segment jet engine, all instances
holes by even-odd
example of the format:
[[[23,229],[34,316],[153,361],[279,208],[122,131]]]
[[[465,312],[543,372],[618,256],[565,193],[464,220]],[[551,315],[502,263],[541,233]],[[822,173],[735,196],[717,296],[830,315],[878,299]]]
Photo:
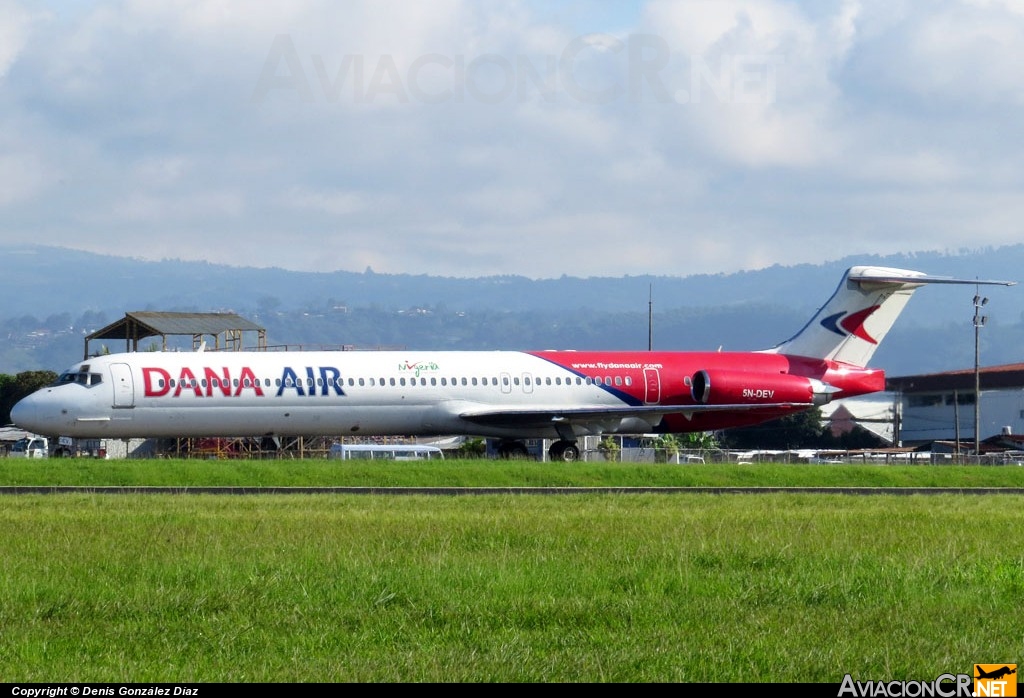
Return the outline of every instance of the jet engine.
[[[735,371],[719,371],[699,370],[691,378],[691,393],[695,402],[702,404],[744,404],[809,403],[820,405],[827,403],[839,389],[816,379],[796,375]]]

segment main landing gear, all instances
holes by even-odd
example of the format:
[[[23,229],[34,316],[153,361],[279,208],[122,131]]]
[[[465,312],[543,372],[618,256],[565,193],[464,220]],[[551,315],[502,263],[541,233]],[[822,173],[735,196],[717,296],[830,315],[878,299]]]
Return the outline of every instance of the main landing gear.
[[[503,441],[497,447],[498,456],[502,459],[523,459],[527,458],[529,454],[527,448],[522,442],[514,441]]]
[[[549,450],[549,456],[552,461],[575,462],[579,460],[580,454],[579,449],[575,442],[561,440],[553,443]]]
[[[580,459],[580,451],[575,441],[559,440],[550,447],[548,454],[551,461],[558,462],[575,462]],[[529,457],[529,451],[521,441],[503,441],[497,447],[498,456],[503,459],[521,459]]]

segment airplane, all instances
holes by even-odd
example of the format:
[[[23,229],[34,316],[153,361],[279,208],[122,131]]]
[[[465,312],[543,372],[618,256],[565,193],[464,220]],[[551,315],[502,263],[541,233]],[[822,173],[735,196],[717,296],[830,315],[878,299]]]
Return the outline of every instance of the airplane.
[[[984,671],[981,666],[976,664],[975,667],[977,674],[974,678],[979,679],[1000,679],[1006,676],[1016,673],[1016,668],[1011,668],[1007,664],[990,672]]]
[[[835,292],[800,331],[774,348],[750,352],[594,351],[489,351],[138,352],[93,356],[65,370],[55,383],[24,398],[12,408],[11,418],[19,427],[43,435],[96,438],[163,437],[270,437],[316,435],[461,435],[498,438],[500,456],[525,456],[524,438],[554,438],[549,454],[553,460],[573,461],[579,458],[578,438],[584,435],[704,432],[760,423],[839,399],[881,391],[885,386],[884,372],[867,364],[913,293],[926,284],[1012,285],[1016,282],[957,279],[886,267],[856,266],[847,270]]]

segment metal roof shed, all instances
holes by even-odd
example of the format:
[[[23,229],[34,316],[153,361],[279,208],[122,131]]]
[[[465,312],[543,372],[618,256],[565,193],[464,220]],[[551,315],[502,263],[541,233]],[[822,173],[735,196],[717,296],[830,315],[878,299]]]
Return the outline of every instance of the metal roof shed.
[[[162,350],[167,350],[167,336],[192,336],[193,350],[199,350],[205,336],[213,337],[213,350],[242,350],[244,332],[255,332],[257,336],[257,349],[266,349],[266,329],[234,313],[198,313],[138,311],[125,313],[125,317],[85,337],[84,359],[96,354],[90,354],[90,342],[97,340],[123,339],[126,343],[126,351],[134,352],[138,351],[140,341],[149,337],[162,337]]]

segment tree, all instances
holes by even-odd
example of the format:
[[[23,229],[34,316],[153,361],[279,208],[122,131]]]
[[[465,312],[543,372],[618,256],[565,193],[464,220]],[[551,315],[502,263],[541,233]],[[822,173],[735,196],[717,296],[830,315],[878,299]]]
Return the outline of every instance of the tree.
[[[724,448],[786,450],[800,448],[827,448],[833,443],[831,435],[822,425],[820,409],[815,408],[753,426],[728,429],[721,432],[720,440]]]
[[[484,458],[486,454],[486,445],[484,440],[479,438],[466,439],[455,452],[455,458],[477,459]]]
[[[718,447],[718,442],[714,432],[689,432],[676,435],[681,449],[712,449]]]
[[[678,454],[680,446],[676,435],[669,433],[659,435],[654,441],[655,457],[655,463],[662,463],[673,462]]]
[[[10,424],[10,412],[15,403],[35,391],[56,381],[58,375],[52,371],[24,371],[13,376],[5,374],[0,374],[0,424]]]
[[[621,452],[620,443],[616,438],[610,435],[605,435],[600,442],[598,446],[598,450],[603,456],[606,461],[615,462],[619,461]]]

